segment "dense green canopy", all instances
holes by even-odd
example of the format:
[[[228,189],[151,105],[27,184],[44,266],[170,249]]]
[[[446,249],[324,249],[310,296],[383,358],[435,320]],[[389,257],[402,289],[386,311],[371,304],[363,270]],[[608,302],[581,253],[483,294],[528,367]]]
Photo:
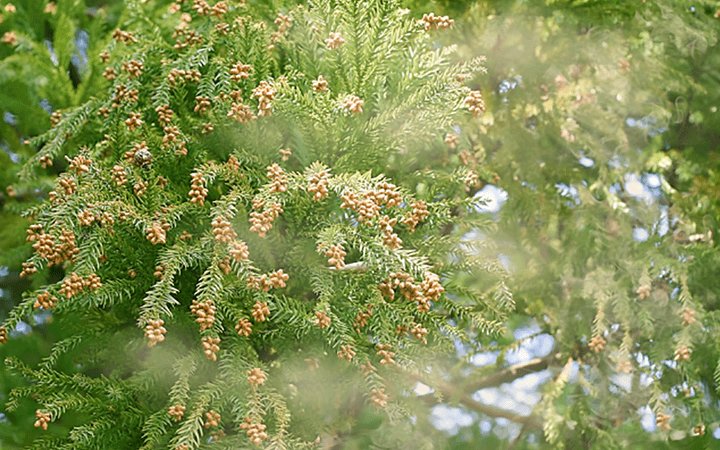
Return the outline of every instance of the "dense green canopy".
[[[16,298],[2,297],[7,343],[1,347],[0,392],[8,403],[0,422],[0,445],[6,448],[194,448],[410,448],[717,448],[720,435],[720,341],[718,223],[720,216],[720,2],[675,0],[619,1],[335,1],[149,2],[88,9],[82,2],[2,2],[0,60],[0,185],[3,189],[0,241],[6,271],[2,282]]]

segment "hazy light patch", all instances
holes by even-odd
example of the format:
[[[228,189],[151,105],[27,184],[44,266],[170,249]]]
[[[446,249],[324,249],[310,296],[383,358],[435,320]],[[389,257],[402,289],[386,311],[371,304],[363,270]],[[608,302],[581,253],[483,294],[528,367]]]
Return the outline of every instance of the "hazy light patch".
[[[52,43],[51,41],[46,39],[44,42],[50,56],[51,62],[52,60],[53,65],[58,66],[59,62],[58,61],[57,56]]]
[[[510,420],[505,418],[496,418],[496,423],[502,427],[505,427],[510,424]]]
[[[653,383],[654,381],[653,377],[650,376],[644,373],[640,373],[639,385],[643,387],[646,387]]]
[[[466,233],[462,236],[461,241],[473,241],[480,240],[484,239],[485,235],[481,233],[476,229],[472,229]]]
[[[582,156],[584,157],[579,158],[579,164],[580,164],[585,167],[589,168],[594,166],[595,163],[593,159],[586,157]]]
[[[650,189],[648,189],[637,174],[631,173],[625,175],[625,179],[624,190],[630,195],[649,204],[655,200],[656,196]]]
[[[414,391],[418,396],[422,396],[433,393],[434,389],[422,383],[418,382],[415,387]]]
[[[628,392],[631,392],[632,379],[632,375],[626,374],[617,374],[610,377],[610,380],[618,386]]]
[[[667,131],[667,128],[660,126],[661,127],[656,126],[658,121],[655,117],[649,116],[645,116],[638,119],[630,117],[626,119],[626,125],[629,127],[634,127],[646,130],[649,138],[651,138],[658,134],[661,134]]]
[[[563,183],[559,183],[554,185],[558,190],[561,196],[572,198],[577,205],[581,203],[578,193],[577,188],[571,185],[567,185]]]
[[[539,402],[542,397],[540,393],[536,392],[527,392],[523,390],[516,390],[513,394],[516,401],[521,402],[524,406],[528,405],[533,406]],[[532,412],[528,411],[527,416]]]
[[[470,359],[471,364],[476,365],[474,366],[480,367],[492,364],[496,362],[499,352],[484,352],[482,353],[478,353],[472,356]]]
[[[642,416],[641,420],[641,424],[644,429],[648,432],[652,432],[656,430],[657,425],[655,416],[651,408],[647,405],[638,410],[638,414]]]
[[[519,404],[512,410],[516,413],[523,416],[530,416],[532,413],[533,409],[529,406],[525,404]]]
[[[546,383],[550,379],[552,375],[547,369],[540,372],[534,373],[529,374],[525,376],[515,380],[510,384],[511,389],[516,390],[522,390],[529,391],[537,389],[540,385]]]
[[[529,322],[526,326],[522,326],[517,328],[513,331],[513,335],[516,340],[524,339],[538,333],[543,330],[538,326],[537,321],[533,320]]]
[[[677,368],[677,361],[671,360],[664,360],[663,363],[664,364],[669,368],[674,370],[675,369]]]
[[[514,268],[508,256],[501,253],[498,253],[497,257],[500,262],[505,270],[509,273],[511,274],[514,272]]]
[[[456,407],[450,407],[441,403],[432,408],[430,420],[434,427],[439,430],[447,433],[450,435],[456,435],[460,427],[465,427],[470,426],[473,422],[473,416]]]
[[[507,200],[508,196],[507,192],[492,185],[486,185],[483,189],[479,191],[474,195],[474,199],[483,202],[475,205],[476,211],[480,213],[495,213],[499,212],[501,205]]]
[[[568,372],[568,382],[576,382],[578,378],[579,370],[580,366],[578,362],[577,361],[573,361],[570,365],[570,369]]]
[[[522,346],[516,350],[512,351],[508,351],[506,354],[506,358],[507,362],[511,364],[511,365],[518,364],[529,361],[533,358],[533,354],[529,351],[523,346]]]
[[[641,353],[636,354],[636,360],[638,363],[640,367],[649,367],[650,365],[649,358],[648,356]]]
[[[636,197],[640,197],[643,195],[644,187],[642,183],[638,179],[636,174],[627,174],[626,177],[625,187],[625,191],[629,194]]]
[[[473,400],[484,403],[484,404],[493,405],[497,402],[500,397],[499,388],[486,388],[475,392],[472,395]]]
[[[53,110],[53,109],[50,103],[47,99],[42,99],[39,104],[44,110],[48,112],[48,114],[52,114]]]
[[[488,435],[492,429],[492,424],[490,421],[484,420],[479,423],[479,427],[482,434],[484,435]]]
[[[657,123],[657,119],[653,117],[649,116],[644,116],[644,117],[637,119],[630,117],[626,118],[626,124],[630,127],[635,127],[645,129],[649,129]]]
[[[643,228],[639,227],[635,227],[633,231],[632,235],[635,240],[639,242],[644,242],[649,238],[649,234],[647,230]]]
[[[665,205],[660,208],[660,214],[658,219],[653,225],[653,232],[656,232],[658,235],[663,236],[668,233],[669,229],[669,224],[668,209]]]
[[[542,353],[547,354],[551,350],[554,343],[554,339],[548,335],[536,336],[530,339],[527,338],[536,334],[542,330],[534,321],[526,327],[520,327],[514,331],[514,337],[519,340],[524,339],[528,339],[521,343],[519,348],[507,352],[506,359],[509,364],[517,364],[526,362]]]
[[[693,386],[690,385],[686,382],[684,382],[680,385],[676,385],[671,388],[670,392],[673,397],[677,397],[682,392],[684,396],[687,391],[687,397],[692,397],[696,395],[696,392]]]
[[[35,324],[42,324],[46,322],[51,315],[52,314],[48,311],[41,311],[33,315],[33,319]]]
[[[454,340],[454,344],[458,358],[461,358],[465,356],[469,352],[469,348],[464,343],[459,340]]]
[[[628,167],[629,165],[629,161],[625,158],[619,155],[613,155],[611,159],[609,160],[608,165],[609,167],[617,169],[618,168],[624,167]]]
[[[4,266],[0,266],[0,277],[4,277],[8,275],[9,273],[9,267]]]
[[[554,338],[546,333],[538,334],[543,330],[538,326],[537,321],[533,320],[522,326],[516,328],[513,332],[514,338],[519,341],[524,340],[516,350],[508,351],[506,355],[506,359],[509,364],[516,364],[528,361],[536,357],[541,357],[545,356],[551,352],[554,345]]]
[[[11,334],[21,334],[25,335],[31,332],[31,327],[26,323],[22,321],[21,321],[19,322],[18,322],[15,329]]]
[[[502,427],[503,428],[498,428],[494,430],[495,435],[499,438],[504,440],[513,441],[519,436],[520,432],[521,425],[511,422],[509,424]]]
[[[515,411],[518,405],[513,399],[509,398],[505,397],[507,398],[504,398],[498,402],[497,406],[503,409],[508,410]]]
[[[656,174],[647,174],[646,177],[646,184],[651,188],[655,189],[660,187],[661,185],[661,181],[660,177]]]
[[[543,372],[529,375],[513,381],[512,383],[503,383],[500,388],[492,387],[482,389],[477,391],[471,395],[474,400],[485,404],[494,406],[523,415],[528,416],[532,413],[532,408],[540,401],[542,396],[537,390],[540,384],[549,380],[552,376],[548,370],[543,371]]]
[[[717,427],[713,432],[713,437],[717,439],[720,439],[720,427]]]
[[[0,412],[0,423],[4,423],[9,421],[8,420],[5,414]]]
[[[77,50],[77,54],[72,56],[72,60],[81,71],[84,69],[88,62],[87,51],[89,47],[89,36],[87,32],[83,30],[77,30],[75,38],[75,45]]]
[[[510,409],[518,413],[520,413],[519,409],[530,406],[534,406],[543,397],[534,387],[532,392],[516,387],[517,385],[514,383],[504,383],[500,386],[501,398],[495,401],[496,405],[505,409]],[[503,405],[506,398],[512,398],[516,404],[509,408]],[[528,414],[530,414],[531,410],[528,410]]]
[[[518,75],[513,78],[515,79],[506,79],[501,82],[498,89],[498,93],[502,94],[514,89],[519,86],[522,86],[522,77]]]
[[[537,336],[533,340],[535,345],[533,350],[536,357],[542,357],[546,356],[551,352],[554,347],[554,337],[548,334],[542,334]]]
[[[0,142],[0,148],[8,154],[12,161],[16,163],[20,161],[19,155],[11,151],[10,147],[7,143],[7,142],[3,140],[3,141]]]
[[[13,126],[17,125],[17,121],[16,116],[9,112],[5,112],[4,117],[5,124],[6,123],[10,125]]]

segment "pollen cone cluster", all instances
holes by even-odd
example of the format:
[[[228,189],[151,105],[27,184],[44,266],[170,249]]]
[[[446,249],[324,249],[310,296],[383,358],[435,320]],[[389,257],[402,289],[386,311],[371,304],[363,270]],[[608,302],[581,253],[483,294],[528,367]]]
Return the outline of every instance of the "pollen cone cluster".
[[[318,201],[328,196],[329,192],[327,186],[329,182],[328,175],[326,171],[322,171],[312,175],[309,183],[308,192],[313,193],[313,200]]]
[[[263,292],[268,292],[270,288],[284,288],[289,277],[282,269],[277,270],[268,274],[264,274],[258,277],[251,275],[246,280],[248,288],[251,289],[261,290]]]
[[[254,201],[253,206],[256,211],[250,212],[250,221],[252,225],[249,231],[257,232],[260,237],[265,237],[267,232],[273,227],[273,222],[283,211],[282,205],[275,203],[271,203],[265,207],[265,201]],[[262,212],[258,212],[259,209],[262,209]]]
[[[33,306],[36,308],[42,308],[46,310],[53,309],[58,301],[57,297],[53,296],[52,297],[48,291],[46,291],[37,295],[37,299]]]
[[[201,339],[203,348],[205,354],[207,358],[213,361],[217,361],[217,356],[215,353],[220,350],[218,345],[220,342],[220,338],[206,337]]]
[[[260,368],[254,368],[246,372],[248,376],[247,379],[248,383],[252,385],[255,389],[265,383],[266,375]]]
[[[341,269],[345,267],[344,259],[346,254],[342,245],[338,244],[339,245],[331,245],[329,249],[324,252],[325,256],[329,257],[328,264],[333,266],[337,269]]]
[[[208,193],[208,191],[205,185],[205,179],[201,173],[191,173],[191,189],[189,193],[191,203],[195,203],[200,206],[204,206],[204,201]]]
[[[152,320],[151,318],[146,326],[145,336],[149,339],[148,347],[152,347],[165,339],[165,334],[167,331],[164,326],[164,321],[161,319]]]
[[[168,413],[169,415],[179,422],[183,418],[186,407],[181,405],[174,405],[170,407],[169,406]]]
[[[199,304],[196,300],[192,300],[192,305],[190,306],[191,312],[197,316],[196,322],[200,324],[200,332],[211,327],[215,320],[216,308],[212,300],[208,299]]]
[[[268,436],[266,432],[266,425],[262,424],[260,418],[256,418],[252,416],[246,416],[243,423],[239,425],[241,429],[246,430],[246,433],[250,440],[254,445],[259,446]]]
[[[237,233],[233,230],[231,224],[224,217],[218,216],[212,221],[213,233],[216,241],[225,243],[229,243],[233,241],[237,237]]]

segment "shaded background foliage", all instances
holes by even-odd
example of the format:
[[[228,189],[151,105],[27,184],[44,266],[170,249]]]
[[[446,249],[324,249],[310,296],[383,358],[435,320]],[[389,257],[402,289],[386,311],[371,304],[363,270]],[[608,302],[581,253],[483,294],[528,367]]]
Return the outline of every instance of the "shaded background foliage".
[[[491,419],[460,398],[460,415],[471,413],[470,425],[455,426],[457,434],[448,438],[453,448],[501,447],[529,448],[715,448],[718,425],[718,306],[720,260],[716,242],[720,202],[718,144],[720,140],[720,67],[718,2],[714,1],[406,1],[414,17],[424,13],[449,14],[456,20],[453,32],[435,37],[443,45],[457,44],[457,60],[485,54],[489,74],[468,82],[484,93],[488,112],[474,122],[447,131],[459,136],[459,146],[451,149],[438,134],[432,163],[477,169],[483,184],[468,193],[508,200],[490,216],[497,224],[482,236],[468,236],[468,245],[506,264],[517,307],[504,335],[478,336],[475,348],[464,349],[449,374],[458,386],[471,385],[509,366],[506,352],[533,346],[517,340],[513,331],[531,326],[536,334],[553,336],[552,352],[540,358],[546,363],[537,367],[551,374],[538,390],[545,397],[533,407],[535,415],[545,420],[544,433],[527,421],[516,424]],[[46,14],[42,2],[13,3],[19,11],[3,15],[0,34],[15,29],[21,41],[14,50],[2,44],[0,111],[3,115],[0,188],[16,183],[18,166],[35,152],[22,141],[40,133],[50,126],[48,110],[77,106],[106,88],[98,53],[110,40],[109,33],[128,16],[120,3],[98,8],[80,3],[58,2],[56,14]],[[4,264],[9,268],[4,278],[3,315],[18,300],[19,266],[31,252],[23,240],[28,223],[17,214],[43,196],[53,177],[66,168],[59,157],[32,190],[19,191],[14,200],[4,196],[0,227]],[[0,347],[3,356],[19,355],[32,364],[66,333],[47,321],[29,334],[18,334],[9,346]],[[8,445],[23,446],[39,433],[31,425],[35,405],[28,401],[0,426]],[[292,2],[254,2],[253,6],[266,21],[293,6]],[[618,389],[617,365],[623,358],[631,361],[630,393]],[[672,432],[656,432],[654,416],[660,411],[673,414]],[[693,351],[691,361],[672,364],[677,345],[689,345]],[[679,313],[686,307],[697,311],[698,324],[684,328]],[[604,336],[608,349],[596,354],[587,347],[592,336]],[[149,7],[151,20],[160,21],[168,5],[159,2]],[[494,363],[475,368],[473,355],[498,354]],[[2,372],[4,390],[22,384],[21,378]],[[704,436],[690,436],[700,421],[708,428]],[[62,272],[45,273],[45,282],[60,280]],[[650,286],[650,297],[638,298],[638,288]],[[643,422],[643,407],[652,407],[652,420]],[[577,372],[564,384],[564,367]],[[472,278],[456,282],[481,289]],[[354,444],[361,449],[368,444],[360,436]],[[45,40],[51,42],[57,66]]]

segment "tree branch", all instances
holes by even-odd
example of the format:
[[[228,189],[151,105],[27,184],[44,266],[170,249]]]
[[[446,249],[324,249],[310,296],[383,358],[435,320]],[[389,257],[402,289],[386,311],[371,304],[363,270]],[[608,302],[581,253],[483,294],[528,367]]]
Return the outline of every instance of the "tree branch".
[[[542,371],[548,368],[552,362],[556,360],[555,356],[551,354],[542,358],[537,358],[527,362],[511,366],[499,372],[494,373],[487,377],[464,385],[463,391],[471,393],[484,388],[491,387],[497,387],[504,383],[511,382],[528,374]]]
[[[473,410],[491,417],[508,419],[514,422],[522,424],[532,428],[541,429],[543,425],[542,421],[532,416],[525,416],[500,408],[484,404],[473,399],[469,395],[462,392],[452,385],[440,382],[432,385],[420,375],[407,373],[410,378],[414,380],[430,386],[440,392],[446,397],[453,399],[457,399],[458,402]]]

